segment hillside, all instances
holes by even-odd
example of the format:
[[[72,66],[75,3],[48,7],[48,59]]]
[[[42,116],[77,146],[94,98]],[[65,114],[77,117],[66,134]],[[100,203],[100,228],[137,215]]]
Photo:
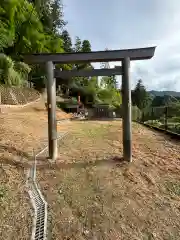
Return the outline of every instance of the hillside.
[[[166,95],[176,97],[180,97],[180,92],[172,91],[158,91],[152,90],[147,92],[150,92],[148,93],[154,96],[165,96]]]

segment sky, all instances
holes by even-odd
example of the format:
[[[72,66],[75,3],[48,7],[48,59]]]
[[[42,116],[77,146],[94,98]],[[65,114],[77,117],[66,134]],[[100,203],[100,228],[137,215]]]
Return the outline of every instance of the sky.
[[[106,47],[110,50],[129,48],[137,48],[153,46],[157,46],[154,57],[150,60],[138,61],[131,62],[131,86],[134,87],[138,79],[142,79],[144,84],[148,90],[165,90],[180,91],[180,0],[94,0],[64,0],[64,17],[68,23],[66,27],[74,41],[75,37],[78,36],[81,40],[88,39],[90,42],[92,47],[92,51],[105,50]],[[111,68],[115,64],[120,66],[120,63],[111,63]],[[97,67],[100,65],[94,65]],[[119,82],[121,82],[119,77]]]

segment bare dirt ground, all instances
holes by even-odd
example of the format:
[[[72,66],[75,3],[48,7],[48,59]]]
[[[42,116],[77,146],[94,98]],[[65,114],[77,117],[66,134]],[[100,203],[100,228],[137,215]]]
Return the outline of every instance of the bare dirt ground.
[[[8,113],[0,114],[0,239],[5,240],[9,240],[30,239],[31,231],[31,219],[30,210],[31,206],[28,195],[25,190],[25,183],[26,177],[25,172],[32,164],[32,160],[33,148],[37,154],[37,152],[47,145],[47,112],[43,101],[36,102],[37,103],[18,110],[12,110]],[[58,110],[57,115],[59,119],[68,117],[68,115]],[[64,127],[58,127],[59,132]]]
[[[59,143],[60,149],[59,158],[56,164],[39,167],[38,172],[38,178],[46,199],[49,205],[49,220],[48,229],[51,239],[79,239],[98,239],[149,240],[153,239],[160,240],[180,239],[180,230],[179,232],[180,221],[180,144],[171,141],[165,136],[137,124],[133,124],[133,162],[129,164],[123,161],[122,156],[122,130],[120,121],[109,122],[101,121],[90,122],[74,122],[69,131],[69,135]]]

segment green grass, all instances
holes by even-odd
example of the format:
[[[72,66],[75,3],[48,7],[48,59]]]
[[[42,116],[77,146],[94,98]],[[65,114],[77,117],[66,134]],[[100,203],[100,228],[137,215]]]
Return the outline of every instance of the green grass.
[[[93,127],[90,125],[87,124],[83,126],[84,127],[78,130],[81,132],[81,136],[84,136],[92,138],[99,138],[103,137],[106,133],[108,134],[110,126],[111,126],[111,124],[103,125],[105,124],[100,125],[96,124],[96,126],[94,123]]]
[[[6,198],[7,194],[7,190],[6,186],[2,185],[0,185],[0,202],[1,202]]]
[[[179,123],[180,123],[180,117],[174,116],[176,117],[168,118],[168,122]]]
[[[175,121],[175,119],[177,120],[180,118],[176,117],[172,117],[174,118],[169,118],[167,122],[167,129],[175,133],[180,133],[180,121]],[[165,129],[165,124],[163,118],[159,118],[161,119],[151,120],[149,120],[144,123],[148,124],[162,129]]]
[[[172,195],[180,196],[180,182],[178,182],[166,181],[165,186],[166,189],[169,194]]]

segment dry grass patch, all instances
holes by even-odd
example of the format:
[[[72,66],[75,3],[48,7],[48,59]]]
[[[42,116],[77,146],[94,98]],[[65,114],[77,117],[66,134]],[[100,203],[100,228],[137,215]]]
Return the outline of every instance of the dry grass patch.
[[[121,122],[95,122],[91,122],[74,122],[69,135],[60,144],[60,149],[59,158],[56,164],[39,169],[38,174],[39,179],[50,208],[49,223],[49,229],[52,239],[124,239],[142,240],[156,239],[160,240],[180,239],[179,227],[180,223],[180,208],[179,187],[180,179],[179,175],[180,165],[180,158],[179,145],[171,142],[168,138],[139,125],[133,123],[133,163],[129,164],[122,161],[122,137]],[[169,184],[171,182],[176,185]]]
[[[47,145],[47,112],[43,102],[39,102],[33,105],[17,110],[13,110],[8,113],[0,114],[0,239],[5,240],[10,240],[29,239],[31,234],[31,229],[30,202],[25,190],[25,181],[26,175],[24,170],[27,170],[32,164],[32,159],[33,149],[38,152]],[[68,115],[64,113],[60,113],[59,117],[61,118]],[[65,129],[65,124],[62,127],[58,127],[59,132],[60,131]]]
[[[5,166],[1,166],[0,169],[1,178],[0,189],[0,239],[4,240],[29,239],[31,232],[31,219],[29,201],[28,196],[25,192],[25,187],[24,174],[22,170],[18,170],[14,167]]]

